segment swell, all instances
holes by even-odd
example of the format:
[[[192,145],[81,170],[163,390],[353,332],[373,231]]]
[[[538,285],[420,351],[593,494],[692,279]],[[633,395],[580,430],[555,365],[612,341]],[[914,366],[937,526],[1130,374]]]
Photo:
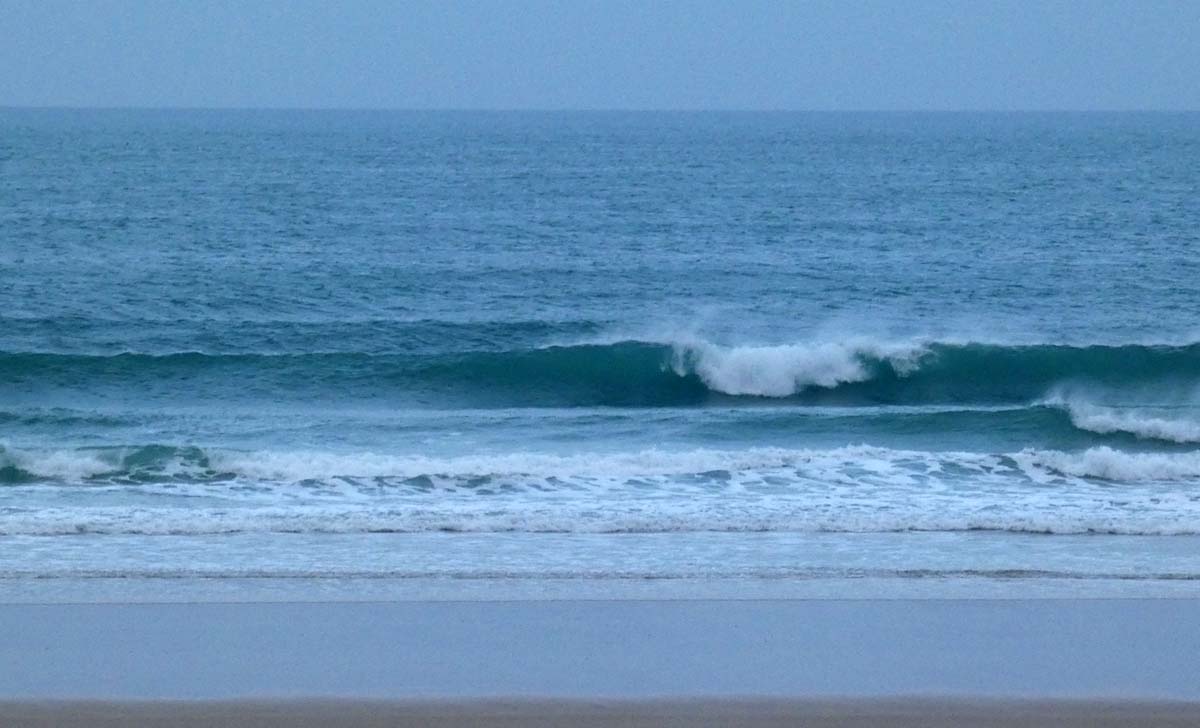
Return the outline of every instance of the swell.
[[[753,446],[783,445],[836,446],[855,441],[898,447],[937,448],[948,446],[971,449],[1017,449],[1031,445],[1068,450],[1104,445],[1132,450],[1187,451],[1195,447],[1198,425],[1194,407],[1188,419],[1173,411],[1171,419],[1079,401],[1047,400],[1026,405],[814,406],[748,406],[709,408],[699,418],[691,408],[652,409],[593,407],[557,409],[452,409],[435,411],[345,407],[321,401],[310,407],[277,409],[256,402],[151,410],[135,405],[99,408],[19,407],[0,409],[0,430],[16,441],[27,443],[136,442],[149,432],[234,445],[264,443],[263,433],[271,433],[272,441],[342,439],[350,432],[359,448],[379,447],[419,435],[427,441],[440,442],[475,437],[490,438],[501,431],[529,445],[541,438],[597,443],[636,435],[637,441],[700,445],[709,444]]]
[[[0,314],[0,325],[5,349],[40,351],[47,341],[56,341],[56,353],[84,355],[98,354],[115,355],[127,350],[159,356],[193,349],[235,354],[303,352],[307,351],[382,354],[392,351],[429,354],[444,350],[445,343],[451,340],[459,351],[495,350],[517,346],[533,346],[550,339],[597,335],[601,324],[587,320],[482,320],[404,319],[371,317],[312,320],[299,312],[296,319],[229,317],[208,318],[155,317],[144,311],[140,317],[67,316],[49,317],[20,317]]]
[[[392,399],[438,406],[677,406],[765,401],[828,405],[907,404],[1023,404],[1042,399],[1055,388],[1176,389],[1200,385],[1200,345],[1011,345],[972,343],[893,343],[859,340],[772,346],[723,346],[699,340],[675,342],[627,341],[491,351],[374,354],[337,352],[287,355],[182,353],[161,355],[131,353],[106,355],[0,352],[0,381],[20,394],[66,391],[166,398],[247,397]]]

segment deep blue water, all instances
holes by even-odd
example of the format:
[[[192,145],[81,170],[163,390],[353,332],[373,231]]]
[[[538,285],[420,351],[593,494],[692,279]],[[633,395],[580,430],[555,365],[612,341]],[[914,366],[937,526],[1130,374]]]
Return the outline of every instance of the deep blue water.
[[[209,576],[241,573],[222,542],[271,554],[253,573],[337,571],[319,546],[321,534],[357,535],[481,532],[480,553],[503,548],[539,563],[539,533],[593,534],[576,545],[578,573],[670,576],[735,575],[792,578],[816,562],[801,549],[784,561],[754,534],[793,540],[833,533],[851,554],[863,540],[933,534],[939,539],[1091,534],[1108,544],[1064,547],[1050,573],[1130,574],[1159,545],[1122,549],[1120,539],[1200,533],[1200,114],[787,114],[80,111],[0,110],[0,544],[20,545],[0,567],[9,576],[140,573],[125,556],[207,546]],[[945,562],[946,547],[916,546],[902,573],[1035,572],[1016,545],[988,550],[976,565]],[[685,568],[641,556],[610,565],[604,555],[630,534],[682,534],[699,561]],[[1087,568],[1061,554],[1095,548],[1111,555]],[[1173,577],[1200,575],[1200,557],[1171,563]],[[399,574],[391,561],[370,573]]]

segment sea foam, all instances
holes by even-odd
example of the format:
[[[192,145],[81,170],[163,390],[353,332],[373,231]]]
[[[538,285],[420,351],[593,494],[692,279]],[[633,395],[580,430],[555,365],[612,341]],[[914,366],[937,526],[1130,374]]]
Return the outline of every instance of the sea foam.
[[[900,374],[911,372],[927,349],[918,344],[891,344],[862,339],[769,346],[722,346],[699,340],[673,343],[672,369],[681,377],[695,372],[711,390],[724,394],[772,397],[788,397],[811,387],[832,388],[842,384],[866,381],[874,375],[867,362],[887,361]]]
[[[1069,399],[1055,398],[1046,403],[1066,410],[1074,427],[1100,434],[1127,433],[1142,439],[1153,439],[1179,443],[1200,443],[1200,422],[1186,419],[1162,417],[1126,409],[1096,405],[1081,399]]]
[[[612,482],[623,485],[631,480],[705,477],[728,480],[758,480],[767,475],[802,482],[866,483],[909,482],[916,477],[950,481],[1016,476],[1041,482],[1049,478],[1090,478],[1134,483],[1200,480],[1200,452],[1131,452],[1100,446],[1074,451],[1029,448],[1011,453],[906,450],[864,445],[819,449],[760,447],[737,450],[696,449],[678,450],[653,448],[627,452],[583,452],[568,454],[521,452],[440,457],[366,452],[258,451],[153,445],[144,447],[27,450],[0,448],[0,466],[24,474],[20,481],[78,483],[121,482],[211,482],[244,481],[281,484],[330,481],[345,478],[406,480],[428,478],[465,482],[480,478],[581,483]]]
[[[934,452],[859,445],[828,449],[755,448],[737,451],[648,449],[632,452],[487,454],[441,458],[395,454],[250,451],[153,446],[115,450],[49,451],[4,450],[5,463],[28,474],[0,490],[0,534],[302,532],[558,532],[571,533],[744,531],[835,532],[953,531],[981,530],[1059,533],[1200,534],[1200,502],[1184,484],[1200,482],[1200,453],[1130,453],[1099,446],[1076,452],[1030,449],[1012,453]]]
[[[1040,479],[1045,474],[1100,479],[1119,482],[1161,482],[1188,481],[1200,479],[1200,452],[1178,453],[1148,453],[1126,452],[1101,445],[1076,453],[1048,450],[1025,450],[1012,457],[1029,472]]]

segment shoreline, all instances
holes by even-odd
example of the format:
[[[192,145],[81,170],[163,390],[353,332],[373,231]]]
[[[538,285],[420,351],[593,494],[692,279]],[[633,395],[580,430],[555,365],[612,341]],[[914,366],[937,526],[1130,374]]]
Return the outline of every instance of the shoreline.
[[[1200,723],[1200,702],[1075,701],[908,698],[883,700],[821,699],[799,700],[729,699],[717,700],[537,700],[499,699],[468,701],[359,701],[318,699],[242,701],[0,701],[0,723],[17,727],[56,726],[63,728],[137,725],[185,728],[214,725],[270,727],[339,725],[354,728],[421,726],[463,728],[470,726],[577,726],[581,728],[631,728],[669,726],[731,726],[739,728],[761,728],[801,724],[809,728],[874,728],[882,724],[895,728],[931,728],[1051,726],[1073,727],[1193,726]]]

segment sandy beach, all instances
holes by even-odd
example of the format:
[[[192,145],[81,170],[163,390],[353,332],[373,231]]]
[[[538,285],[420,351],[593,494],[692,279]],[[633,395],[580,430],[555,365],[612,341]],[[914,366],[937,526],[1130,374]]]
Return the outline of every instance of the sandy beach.
[[[640,726],[644,725],[969,726],[1200,725],[1200,603],[1186,599],[1155,600],[567,601],[209,604],[114,604],[0,605],[0,724],[7,726],[225,725]]]

